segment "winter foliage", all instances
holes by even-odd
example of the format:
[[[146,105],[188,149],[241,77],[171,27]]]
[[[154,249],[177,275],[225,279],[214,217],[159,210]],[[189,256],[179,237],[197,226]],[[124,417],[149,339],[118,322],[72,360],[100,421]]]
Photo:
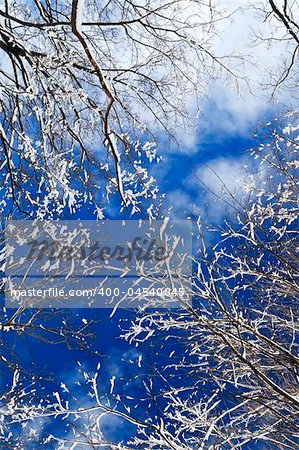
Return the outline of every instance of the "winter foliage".
[[[168,288],[174,275],[187,296],[175,298],[180,307],[161,309],[153,297],[144,298],[142,304],[118,323],[121,339],[128,347],[109,355],[109,371],[96,345],[97,315],[81,313],[73,309],[1,307],[0,370],[3,377],[0,387],[0,447],[4,449],[88,450],[97,448],[120,450],[297,449],[299,440],[298,216],[299,112],[293,107],[283,105],[276,117],[255,127],[255,146],[247,151],[250,167],[235,192],[223,182],[214,192],[216,201],[224,203],[229,213],[209,222],[204,214],[190,216],[193,228],[192,276],[184,277],[179,265],[175,271],[165,264],[168,276],[161,279],[161,286]],[[198,120],[200,102],[211,79],[233,83],[237,89],[245,83],[251,91],[250,76],[242,77],[239,67],[251,60],[238,52],[218,54],[212,44],[221,34],[218,25],[234,16],[210,1],[186,0],[117,1],[77,0],[58,2],[43,0],[23,1],[1,1],[0,18],[0,49],[2,61],[0,72],[0,139],[1,213],[4,219],[52,219],[75,218],[90,207],[96,219],[105,219],[110,203],[116,199],[119,216],[137,214],[152,220],[158,216],[163,199],[151,167],[162,161],[168,150],[160,144],[170,139],[175,143],[180,132]],[[270,0],[252,4],[259,20],[269,23],[269,35],[260,37],[259,30],[253,30],[255,45],[260,39],[269,46],[285,45],[285,57],[265,78],[272,100],[280,90],[293,94],[284,101],[290,106],[298,90],[298,54],[299,42],[298,7],[295,2]],[[27,361],[35,342],[56,357],[55,349],[62,348],[79,356],[67,379],[55,376],[45,367]],[[7,290],[5,269],[10,250],[5,245],[5,223],[1,223],[0,257],[2,298]],[[146,276],[140,264],[137,282],[157,282],[160,265]],[[92,369],[86,364],[87,354],[97,363]],[[122,305],[121,299],[111,313],[111,319]],[[200,189],[211,188],[203,182]],[[245,7],[236,10],[246,13]]]

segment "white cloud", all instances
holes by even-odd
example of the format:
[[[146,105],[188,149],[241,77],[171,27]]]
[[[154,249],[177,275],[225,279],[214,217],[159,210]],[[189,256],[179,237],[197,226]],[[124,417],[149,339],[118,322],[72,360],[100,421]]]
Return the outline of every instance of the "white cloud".
[[[201,165],[196,169],[194,178],[188,183],[198,187],[197,205],[200,209],[202,214],[214,222],[219,222],[223,220],[226,215],[242,210],[242,203],[254,190],[263,179],[263,173],[256,173],[254,161],[249,156],[245,155],[240,158],[220,158],[210,161],[208,165]]]
[[[284,39],[278,40],[271,44],[266,38],[273,35],[277,38],[282,38],[285,34],[285,29],[279,26],[276,21],[263,20],[262,13],[253,7],[245,0],[225,2],[228,15],[241,5],[246,8],[238,10],[230,19],[219,22],[218,35],[214,42],[213,51],[218,56],[227,56],[231,54],[239,55],[239,59],[231,59],[228,67],[239,77],[238,84],[224,71],[221,79],[210,83],[206,96],[207,100],[203,108],[203,121],[207,122],[207,126],[210,131],[227,134],[248,132],[250,126],[261,120],[268,111],[281,108],[285,104],[290,105],[292,101],[292,94],[284,88],[276,92],[275,100],[270,98],[274,88],[269,86],[271,73],[279,73],[283,68],[283,61],[286,56],[290,43]],[[255,6],[259,2],[252,2]]]
[[[164,203],[164,212],[166,216],[169,215],[173,220],[178,219],[184,219],[188,217],[192,211],[194,213],[196,208],[192,200],[191,195],[181,189],[176,189],[167,193],[166,199]]]
[[[251,126],[259,121],[270,108],[265,99],[254,97],[248,93],[241,98],[236,91],[228,87],[225,88],[221,83],[214,83],[209,92],[209,103],[206,103],[206,107],[203,111],[205,115],[202,119],[201,129],[206,129],[208,133],[218,136],[223,135],[232,135],[232,136],[248,134]],[[200,143],[200,132],[199,134],[199,145]]]

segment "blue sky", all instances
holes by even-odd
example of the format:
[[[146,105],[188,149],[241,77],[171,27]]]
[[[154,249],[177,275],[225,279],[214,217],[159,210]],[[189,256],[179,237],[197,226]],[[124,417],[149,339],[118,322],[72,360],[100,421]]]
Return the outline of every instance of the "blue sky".
[[[261,143],[255,136],[255,129],[262,123],[271,121],[278,113],[292,106],[292,72],[290,76],[290,84],[277,90],[275,101],[270,101],[271,91],[264,88],[268,73],[278,73],[283,67],[283,59],[293,46],[288,47],[284,27],[276,28],[257,16],[256,12],[246,8],[235,15],[235,20],[217,21],[215,38],[211,48],[212,54],[219,55],[238,76],[234,78],[203,57],[195,68],[195,82],[198,92],[200,111],[198,115],[193,90],[177,82],[189,116],[193,117],[195,126],[184,129],[182,115],[175,115],[173,132],[176,140],[169,142],[167,133],[153,118],[149,111],[145,111],[136,103],[137,118],[144,122],[156,137],[157,151],[162,160],[149,168],[150,174],[154,176],[164,199],[158,217],[169,216],[175,219],[196,218],[199,214],[210,223],[221,226],[231,210],[227,203],[219,201],[218,195],[231,202],[230,193],[238,199],[245,181],[254,172],[255,164],[245,151]],[[39,330],[29,336],[24,329],[19,333],[1,331],[1,355],[9,355],[16,366],[20,365],[24,374],[20,381],[30,393],[32,380],[39,387],[28,396],[29,403],[42,401],[51,404],[60,397],[75,407],[91,406],[96,402],[90,395],[89,377],[98,372],[98,391],[104,401],[114,406],[116,394],[130,407],[130,414],[141,419],[151,416],[159,416],[159,408],[165,406],[155,397],[171,378],[172,386],[180,386],[182,381],[189,387],[202,377],[199,373],[163,372],[171,354],[171,361],[180,360],[185,349],[183,345],[178,345],[175,336],[166,341],[167,333],[154,334],[150,341],[130,343],[122,335],[136,316],[135,310],[119,309],[112,313],[111,309],[70,309],[63,313],[64,327],[70,334],[83,327],[92,334],[88,347],[83,346],[74,338],[66,344],[61,335]],[[22,450],[61,450],[53,440],[41,445],[43,437],[48,434],[64,437],[71,437],[71,425],[85,426],[87,417],[81,421],[72,416],[65,420],[50,417],[36,421],[26,427],[16,426],[13,432],[23,434],[25,443]],[[102,417],[100,424],[102,433],[107,440],[125,442],[135,435],[135,426],[115,415]],[[132,217],[127,209],[120,212],[120,197],[118,193],[113,194],[108,204],[105,187],[95,171],[94,177],[99,184],[99,203],[108,219],[128,219],[147,218],[144,210]],[[92,207],[85,204],[73,214],[66,206],[60,219],[83,220],[96,218]],[[7,370],[7,365],[0,359],[0,391],[7,393],[11,385],[12,371]],[[46,308],[38,319],[43,326],[59,327],[62,315],[47,314]],[[92,139],[91,127],[82,130],[91,149],[107,155],[101,140],[95,145]],[[273,31],[274,45],[265,40],[258,45],[251,34],[253,30],[264,37]],[[231,12],[245,0],[232,0],[226,4]],[[26,182],[33,191],[36,185],[32,169]],[[201,395],[211,387],[206,384],[194,396]],[[236,52],[245,55],[243,59],[229,57]],[[164,71],[162,67],[156,71],[153,63],[153,77]],[[254,443],[248,445],[248,450],[261,450]],[[33,373],[39,374],[40,379],[30,380]],[[148,137],[146,133],[135,138],[142,140]],[[161,370],[166,378],[157,376]],[[62,169],[57,163],[57,174]],[[125,406],[119,405],[120,410],[125,411]],[[30,317],[31,310],[24,313]],[[58,197],[53,197],[53,206]],[[210,243],[218,238],[212,237]],[[147,394],[150,389],[152,398]],[[32,124],[33,131],[37,124]]]
[[[56,389],[61,391],[61,381],[77,396],[82,405],[90,403],[81,373],[85,371],[93,373],[100,362],[101,366],[100,374],[101,392],[109,392],[111,385],[111,377],[116,377],[114,391],[129,397],[133,409],[137,404],[136,399],[143,397],[145,393],[142,382],[147,380],[146,375],[154,372],[156,366],[161,367],[165,361],[164,353],[156,350],[161,348],[158,337],[157,343],[152,346],[145,344],[137,348],[120,338],[122,328],[126,328],[126,323],[135,316],[133,311],[119,310],[110,318],[111,310],[105,309],[71,310],[70,324],[79,324],[82,319],[95,323],[90,326],[95,335],[92,346],[89,350],[69,349],[61,344],[45,346],[44,342],[31,338],[7,334],[4,337],[15,350],[16,360],[21,359],[24,366],[42,368],[44,372],[53,376],[53,380],[44,383],[43,397]],[[270,109],[262,111],[258,108],[253,120],[246,119],[246,127],[243,119],[230,109],[230,105],[207,103],[193,143],[190,148],[190,141],[185,148],[183,139],[180,148],[171,148],[165,156],[161,164],[152,170],[159,181],[161,191],[166,193],[166,204],[173,207],[172,214],[175,218],[183,219],[188,217],[194,204],[199,208],[206,209],[211,198],[203,194],[202,186],[196,179],[197,174],[213,184],[213,177],[209,175],[210,166],[220,170],[219,176],[232,183],[239,174],[238,169],[247,159],[245,151],[256,144],[253,137],[254,131],[253,126],[259,121],[269,120],[275,111]],[[116,417],[102,420],[101,424],[103,434],[110,439],[117,441],[121,439],[125,440],[134,434],[134,426]],[[46,432],[67,435],[68,431],[64,423],[47,419],[39,425],[35,423],[38,439]],[[142,417],[145,411],[150,414],[155,412],[155,405],[149,405],[144,409],[144,404],[133,412]],[[93,216],[90,210],[86,209],[81,211],[77,218],[90,220]],[[28,449],[33,450],[40,448],[38,444],[29,443]],[[111,218],[121,218],[112,206]],[[223,220],[219,211],[212,217],[216,220]],[[220,127],[215,126],[215,119],[223,121]],[[49,443],[44,448],[55,448],[54,444]],[[5,377],[2,377],[2,386],[5,390]],[[175,351],[179,354],[180,350],[171,343]],[[161,387],[157,385],[153,389]]]

